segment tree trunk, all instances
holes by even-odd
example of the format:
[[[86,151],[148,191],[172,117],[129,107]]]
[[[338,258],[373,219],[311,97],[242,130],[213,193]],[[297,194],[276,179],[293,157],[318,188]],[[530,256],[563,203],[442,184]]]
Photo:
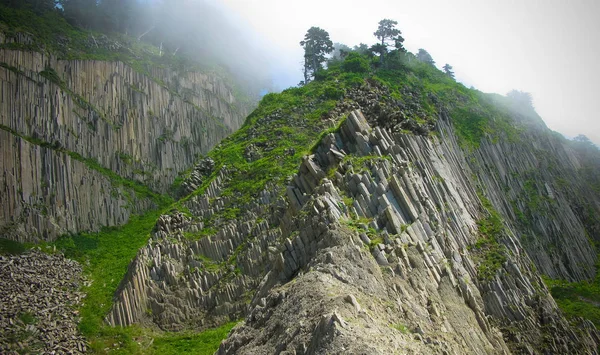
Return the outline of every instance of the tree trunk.
[[[306,57],[305,56],[304,67],[304,82],[306,85],[309,81],[309,63]]]
[[[152,26],[152,27],[142,34],[137,38],[139,42],[141,40],[143,36],[144,36],[150,32],[155,28],[155,25]]]

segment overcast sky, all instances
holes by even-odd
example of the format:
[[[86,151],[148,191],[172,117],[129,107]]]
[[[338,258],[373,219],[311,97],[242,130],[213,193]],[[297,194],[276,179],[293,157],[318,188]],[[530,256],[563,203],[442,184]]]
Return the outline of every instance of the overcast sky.
[[[457,80],[482,91],[505,94],[513,88],[532,93],[535,107],[550,128],[570,137],[582,133],[600,145],[600,116],[597,103],[600,103],[600,0],[452,0],[417,0],[411,1],[371,0],[365,1],[341,0],[259,0],[212,0],[227,11],[243,29],[249,25],[259,39],[255,45],[271,48],[267,63],[272,69],[275,86],[280,89],[296,85],[302,78],[301,68],[302,52],[299,42],[309,27],[317,26],[329,31],[332,41],[352,46],[362,42],[370,45],[377,41],[373,35],[379,20],[386,18],[395,19],[405,39],[405,48],[414,53],[424,47],[432,56],[440,68],[447,62],[454,67]]]

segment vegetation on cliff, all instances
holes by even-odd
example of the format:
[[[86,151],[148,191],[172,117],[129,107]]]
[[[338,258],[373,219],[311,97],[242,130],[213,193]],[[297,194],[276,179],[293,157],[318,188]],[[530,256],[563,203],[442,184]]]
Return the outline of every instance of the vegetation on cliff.
[[[133,219],[126,226],[105,229],[98,233],[84,233],[65,237],[50,245],[81,262],[91,283],[85,290],[88,295],[81,312],[80,330],[90,339],[93,350],[99,353],[116,346],[122,351],[133,352],[179,353],[183,351],[212,352],[234,324],[230,323],[216,330],[200,334],[171,334],[136,327],[112,328],[103,325],[103,320],[113,301],[113,297],[130,261],[147,241],[158,216],[176,209],[185,211],[185,202],[194,196],[202,194],[223,168],[229,172],[221,196],[227,198],[227,204],[222,212],[204,221],[204,230],[198,231],[197,239],[212,234],[226,221],[239,218],[245,207],[267,186],[272,186],[283,196],[286,185],[306,155],[311,153],[325,135],[336,130],[348,109],[360,107],[370,112],[375,124],[407,133],[427,136],[434,133],[437,121],[445,116],[451,119],[462,146],[469,152],[478,148],[484,136],[496,140],[519,141],[521,132],[527,128],[528,122],[516,119],[510,98],[491,96],[466,87],[453,79],[450,65],[442,72],[436,68],[430,55],[424,49],[418,56],[401,51],[401,40],[396,51],[387,52],[378,47],[379,56],[352,51],[330,62],[325,70],[318,64],[311,64],[314,80],[303,86],[265,95],[254,112],[248,117],[243,127],[207,154],[215,163],[215,168],[196,191],[174,203],[167,197],[156,198],[160,209]],[[99,48],[94,33],[73,28],[59,15],[51,11],[39,16],[25,10],[0,7],[0,20],[14,28],[10,20],[22,26],[25,16],[38,16],[39,20],[24,28],[42,41],[18,49],[50,49],[70,58],[87,58],[124,61],[137,68],[159,65],[180,66],[187,69],[189,65],[174,57],[161,56],[159,47],[150,46],[121,35],[120,40],[129,44],[123,50],[105,51]],[[502,219],[482,194],[481,199],[485,215],[478,223],[480,238],[473,248],[479,252],[478,271],[482,283],[492,279],[505,261],[507,252],[500,240],[503,230]],[[586,284],[569,285],[549,280],[552,292],[567,314],[582,315],[584,311],[598,324],[597,308],[594,302],[599,301],[597,289]],[[48,33],[59,33],[68,38],[66,46],[49,37]],[[575,303],[585,297],[585,304],[595,309],[578,307]],[[19,250],[18,246],[3,242],[6,250]],[[381,38],[383,45],[388,35],[382,34]],[[187,175],[183,173],[175,188]],[[236,266],[233,257],[227,262]],[[3,44],[10,48],[16,45]]]

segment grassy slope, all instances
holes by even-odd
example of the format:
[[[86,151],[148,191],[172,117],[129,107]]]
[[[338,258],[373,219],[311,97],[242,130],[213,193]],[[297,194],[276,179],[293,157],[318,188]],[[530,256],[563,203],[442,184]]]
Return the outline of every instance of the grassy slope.
[[[98,40],[106,34],[90,31],[86,31],[70,25],[59,12],[49,12],[39,15],[29,10],[11,8],[0,5],[0,30],[10,35],[20,32],[31,34],[34,43],[27,45],[9,43],[0,45],[0,47],[27,50],[49,52],[61,59],[81,59],[111,61],[121,61],[126,63],[144,74],[150,74],[147,68],[168,67],[178,71],[190,71],[199,70],[205,72],[213,72],[228,76],[220,67],[213,65],[209,66],[192,61],[184,57],[178,56],[159,55],[159,48],[130,36],[117,33],[112,33],[107,37],[109,42],[117,42],[122,46],[118,49],[110,50],[93,44],[92,36]]]
[[[233,94],[239,104],[248,106],[255,103],[255,94],[248,92],[256,89],[242,87],[228,70],[215,63],[213,59],[203,57],[201,61],[183,56],[165,55],[160,55],[160,49],[154,45],[138,40],[133,36],[129,36],[119,33],[112,33],[108,35],[93,31],[87,31],[70,25],[58,11],[45,13],[40,15],[25,9],[13,9],[0,4],[0,32],[4,32],[8,37],[19,32],[31,34],[32,44],[26,45],[10,43],[0,44],[0,48],[4,48],[51,53],[61,59],[75,60],[76,59],[87,60],[120,61],[125,63],[137,71],[151,78],[177,96],[177,93],[160,80],[151,76],[151,68],[168,68],[179,73],[198,71],[204,73],[216,75],[233,89]],[[107,41],[112,44],[118,43],[118,49],[110,50],[102,46],[93,45],[92,35],[99,42],[105,35]]]

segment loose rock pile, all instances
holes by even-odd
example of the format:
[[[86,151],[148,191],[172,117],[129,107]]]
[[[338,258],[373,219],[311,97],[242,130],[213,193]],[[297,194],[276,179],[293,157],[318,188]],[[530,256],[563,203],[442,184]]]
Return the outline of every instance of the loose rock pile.
[[[82,270],[79,264],[60,255],[49,255],[35,249],[25,254],[14,256],[0,256],[0,353],[5,354],[31,353],[42,354],[56,354],[63,353],[76,354],[85,352],[87,346],[85,340],[77,331],[78,313],[75,309],[85,295],[77,291],[82,283]]]
[[[425,135],[434,129],[434,124],[432,115],[426,111],[422,104],[422,99],[417,92],[408,87],[404,87],[400,89],[403,101],[392,98],[389,88],[382,86],[376,82],[371,81],[367,84],[347,91],[346,96],[347,100],[339,102],[337,107],[329,115],[333,117],[350,110],[360,109],[368,120],[370,125],[388,129],[394,132],[405,130],[420,135]],[[433,103],[437,102],[437,97],[431,96],[427,98]]]

